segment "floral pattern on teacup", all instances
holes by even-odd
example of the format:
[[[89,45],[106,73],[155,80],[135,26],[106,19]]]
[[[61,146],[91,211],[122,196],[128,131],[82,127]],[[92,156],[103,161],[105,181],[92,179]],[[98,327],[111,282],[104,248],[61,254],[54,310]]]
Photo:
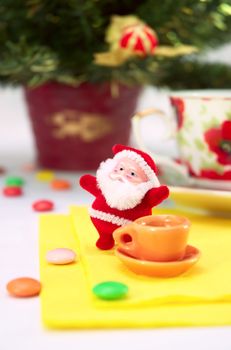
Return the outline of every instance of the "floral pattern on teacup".
[[[225,180],[230,180],[231,162],[231,105],[229,100],[225,103],[216,101],[212,99],[208,101],[204,99],[197,101],[193,99],[186,99],[181,102],[178,97],[174,99],[177,121],[181,121],[181,128],[178,128],[177,137],[179,147],[181,163],[187,167],[189,173],[192,177]]]
[[[187,167],[190,175],[194,177],[199,178],[215,180],[223,180],[221,181],[227,180],[231,180],[231,170],[228,170],[221,172],[217,170],[208,169],[204,169],[202,168],[199,173],[195,173],[189,163],[188,163],[184,165],[188,166]]]
[[[201,178],[205,178],[213,180],[231,180],[231,170],[225,171],[221,174],[213,170],[203,169],[202,168],[200,175]]]
[[[207,143],[210,150],[216,154],[217,160],[220,164],[227,165],[231,165],[231,122],[230,120],[226,120],[219,126],[221,127],[214,127],[206,131],[204,135],[205,140]]]
[[[170,98],[172,106],[176,109],[177,122],[177,126],[179,130],[183,125],[184,119],[184,103],[182,99],[181,98],[171,97]]]

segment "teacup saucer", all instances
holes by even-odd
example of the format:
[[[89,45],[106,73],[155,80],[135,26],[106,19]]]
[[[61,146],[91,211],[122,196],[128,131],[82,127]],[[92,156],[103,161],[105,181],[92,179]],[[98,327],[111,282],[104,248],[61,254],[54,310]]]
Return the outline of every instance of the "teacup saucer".
[[[176,206],[181,206],[185,208],[192,208],[205,210],[217,214],[229,215],[230,217],[231,211],[231,191],[224,191],[201,189],[171,186],[170,189],[170,198],[178,205]]]
[[[160,262],[141,260],[132,257],[122,252],[117,249],[115,251],[116,256],[126,265],[129,269],[138,274],[154,277],[174,277],[179,275],[185,272],[195,264],[199,259],[201,254],[199,250],[195,247],[188,245],[186,248],[185,255],[181,260],[168,262]]]
[[[193,184],[195,187],[207,189],[225,191],[231,191],[231,181],[219,180],[206,179],[192,178],[193,180]]]

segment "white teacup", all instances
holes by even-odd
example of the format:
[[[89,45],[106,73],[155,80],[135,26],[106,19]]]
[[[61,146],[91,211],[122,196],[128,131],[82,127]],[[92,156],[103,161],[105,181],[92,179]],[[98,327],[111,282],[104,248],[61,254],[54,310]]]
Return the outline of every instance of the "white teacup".
[[[176,119],[176,123],[171,123],[164,112],[159,110],[153,109],[137,113],[133,118],[133,125],[135,137],[140,148],[153,155],[155,161],[160,169],[163,178],[168,184],[175,185],[195,185],[214,189],[231,190],[231,90],[194,90],[190,91],[169,92],[169,97]],[[167,157],[154,154],[146,147],[141,136],[140,129],[140,123],[141,119],[150,114],[155,115],[162,115],[170,134],[177,139],[178,146],[180,155],[178,160],[173,160]]]

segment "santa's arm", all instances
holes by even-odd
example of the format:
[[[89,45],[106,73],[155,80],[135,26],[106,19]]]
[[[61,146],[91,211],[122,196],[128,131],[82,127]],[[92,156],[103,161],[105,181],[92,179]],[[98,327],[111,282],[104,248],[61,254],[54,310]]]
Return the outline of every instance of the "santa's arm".
[[[149,190],[145,197],[145,201],[146,203],[149,207],[153,207],[159,204],[169,196],[169,190],[167,186],[163,185],[162,186]]]
[[[87,174],[87,175],[82,175],[79,181],[81,187],[90,193],[95,196],[98,196],[100,194],[100,190],[97,185],[97,181],[95,176]]]

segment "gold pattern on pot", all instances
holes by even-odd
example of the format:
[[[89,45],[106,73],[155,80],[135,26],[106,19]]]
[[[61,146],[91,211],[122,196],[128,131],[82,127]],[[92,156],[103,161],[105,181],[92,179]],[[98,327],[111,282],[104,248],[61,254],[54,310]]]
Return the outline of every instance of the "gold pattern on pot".
[[[51,122],[54,127],[52,131],[52,135],[56,138],[62,139],[65,138],[74,138],[79,137],[82,141],[87,142],[92,142],[101,138],[108,134],[112,131],[112,123],[108,119],[103,116],[98,114],[82,112],[74,110],[65,110],[58,112],[51,116]]]

